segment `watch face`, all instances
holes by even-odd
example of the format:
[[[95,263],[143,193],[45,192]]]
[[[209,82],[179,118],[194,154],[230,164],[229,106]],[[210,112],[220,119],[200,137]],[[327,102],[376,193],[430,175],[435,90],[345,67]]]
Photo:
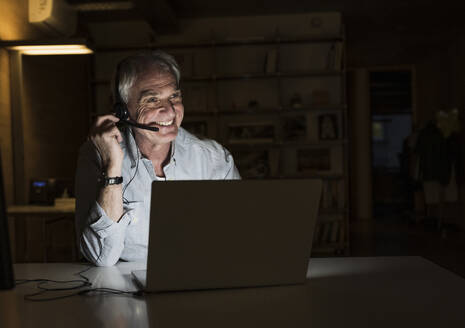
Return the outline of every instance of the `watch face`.
[[[111,178],[106,178],[108,179],[107,181],[107,185],[111,185],[120,184],[123,182],[123,178],[121,177],[109,177]]]
[[[107,177],[104,175],[98,179],[99,184],[104,187],[110,185],[121,184],[123,181],[123,177],[119,176],[120,177]]]

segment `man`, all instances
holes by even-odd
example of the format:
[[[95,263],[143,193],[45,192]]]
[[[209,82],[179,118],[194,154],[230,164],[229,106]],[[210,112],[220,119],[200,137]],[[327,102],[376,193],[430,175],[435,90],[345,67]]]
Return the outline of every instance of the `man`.
[[[146,127],[158,128],[158,132],[127,126],[122,131],[115,126],[121,119],[113,115],[105,115],[98,117],[91,130],[89,140],[81,147],[76,175],[76,224],[81,252],[90,261],[99,266],[112,266],[119,260],[131,261],[144,260],[147,256],[148,234],[152,181],[210,179],[240,179],[240,175],[229,152],[213,140],[200,140],[180,127],[184,114],[184,110],[181,93],[179,89],[180,71],[173,57],[161,51],[155,51],[129,57],[123,60],[118,66],[115,76],[115,100],[126,105],[130,120]],[[178,201],[182,207],[182,199]]]

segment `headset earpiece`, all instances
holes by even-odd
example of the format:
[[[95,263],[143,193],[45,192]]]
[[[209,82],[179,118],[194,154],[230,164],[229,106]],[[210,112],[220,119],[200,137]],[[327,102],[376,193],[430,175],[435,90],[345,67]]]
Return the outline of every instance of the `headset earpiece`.
[[[129,113],[126,104],[120,101],[119,101],[114,104],[113,108],[116,118],[117,116],[120,120],[125,121],[129,119]]]
[[[113,106],[114,115],[118,118],[120,119],[120,123],[128,124],[137,128],[143,129],[156,132],[159,131],[158,127],[153,127],[140,124],[136,122],[131,122],[130,117],[126,104],[122,102],[116,102]]]

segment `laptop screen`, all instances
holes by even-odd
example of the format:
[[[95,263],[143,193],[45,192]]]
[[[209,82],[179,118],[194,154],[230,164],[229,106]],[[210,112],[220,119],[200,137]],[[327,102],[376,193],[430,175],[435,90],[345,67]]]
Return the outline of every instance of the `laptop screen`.
[[[0,155],[0,265],[0,289],[10,289],[14,287],[14,277],[13,273],[11,256],[10,247],[10,243],[8,225],[6,211],[6,207],[4,189],[2,164],[1,153]]]

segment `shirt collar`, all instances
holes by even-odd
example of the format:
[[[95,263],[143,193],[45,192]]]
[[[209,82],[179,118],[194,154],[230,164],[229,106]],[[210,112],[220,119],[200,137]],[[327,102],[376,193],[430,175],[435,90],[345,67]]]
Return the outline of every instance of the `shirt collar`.
[[[136,143],[132,130],[133,129],[129,127],[125,129],[126,141],[126,147],[128,151],[129,157],[131,161],[131,168],[134,168],[136,165],[138,155],[140,160],[143,158],[141,153]],[[184,133],[181,128],[179,128],[177,137],[175,139],[171,144],[170,157],[170,162],[168,163],[174,162],[176,165],[176,145],[182,137]]]

